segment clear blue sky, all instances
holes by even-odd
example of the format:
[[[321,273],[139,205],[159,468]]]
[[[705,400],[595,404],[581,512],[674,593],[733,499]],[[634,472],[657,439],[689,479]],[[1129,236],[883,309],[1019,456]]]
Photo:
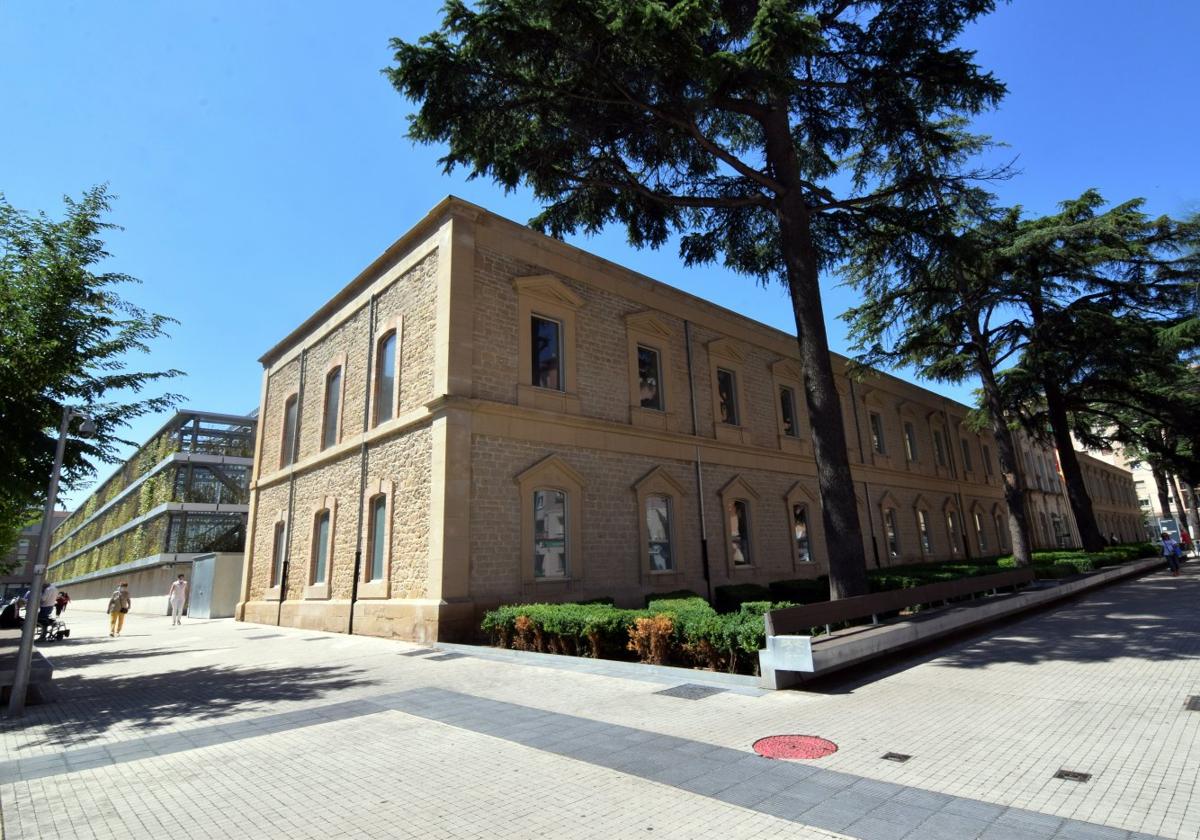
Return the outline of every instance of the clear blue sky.
[[[140,365],[183,368],[189,375],[175,384],[190,407],[240,413],[257,405],[261,376],[258,356],[327,299],[449,192],[524,222],[536,209],[527,194],[506,195],[488,183],[441,175],[434,148],[415,147],[403,137],[410,108],[378,71],[390,62],[389,37],[415,38],[437,27],[438,2],[285,3],[280,0],[168,2],[9,0],[0,7],[0,188],[15,206],[59,213],[60,197],[106,180],[119,197],[113,219],[126,229],[110,238],[115,267],[144,281],[127,291],[131,300],[181,321]],[[973,27],[962,41],[1010,87],[1004,104],[978,122],[981,130],[1008,144],[1022,174],[996,187],[1002,199],[1040,213],[1094,185],[1113,201],[1144,195],[1152,212],[1177,214],[1200,208],[1200,97],[1196,66],[1200,5],[1192,0],[1156,0],[1134,4],[1112,0],[1018,0]],[[637,252],[615,230],[577,245],[785,330],[792,328],[781,289],[764,289],[717,268],[684,270],[673,251]],[[851,302],[846,290],[829,287],[824,301],[834,350],[845,350],[844,326],[835,318]],[[128,433],[135,439],[147,436],[164,418],[141,420]],[[938,389],[967,401],[970,388]]]

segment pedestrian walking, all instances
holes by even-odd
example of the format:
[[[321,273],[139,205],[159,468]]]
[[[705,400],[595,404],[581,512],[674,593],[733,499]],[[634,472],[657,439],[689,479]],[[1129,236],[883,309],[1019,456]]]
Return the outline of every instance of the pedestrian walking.
[[[168,594],[168,599],[172,615],[172,626],[176,626],[181,625],[181,614],[184,606],[187,600],[188,590],[188,584],[184,574],[179,574],[177,579],[171,584]]]
[[[1163,556],[1166,558],[1168,566],[1173,576],[1178,576],[1180,567],[1181,550],[1179,544],[1171,537],[1169,533],[1164,531],[1161,535]]]
[[[60,616],[70,602],[70,597],[68,593],[62,590],[58,595],[55,601],[55,617]]]
[[[40,606],[38,613],[38,622],[43,623],[48,622],[55,607],[59,592],[57,587],[52,583],[47,583],[43,589]]]
[[[122,582],[116,590],[112,593],[106,610],[110,617],[110,637],[119,636],[123,628],[125,617],[132,605],[127,583]]]

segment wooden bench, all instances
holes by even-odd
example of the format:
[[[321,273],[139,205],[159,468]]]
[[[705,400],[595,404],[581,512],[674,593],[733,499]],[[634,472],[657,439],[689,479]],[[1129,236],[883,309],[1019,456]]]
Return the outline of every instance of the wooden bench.
[[[767,636],[808,633],[810,628],[824,626],[828,632],[831,625],[869,617],[877,624],[879,615],[923,604],[930,604],[1028,584],[1036,578],[1032,567],[1024,567],[995,574],[963,578],[915,587],[887,591],[770,611],[765,614]]]
[[[959,610],[924,612],[910,619],[880,624],[879,616],[915,606],[995,593],[999,590],[1011,588],[1015,591],[1035,579],[1034,569],[1027,567],[979,576],[770,611],[765,614],[766,648],[758,653],[762,686],[769,688],[781,688],[798,683],[802,674],[824,673],[894,651],[970,624],[976,619],[960,613],[975,611]],[[871,626],[855,628],[844,633],[830,632],[833,626],[870,618]],[[826,634],[813,638],[811,630],[824,626]]]

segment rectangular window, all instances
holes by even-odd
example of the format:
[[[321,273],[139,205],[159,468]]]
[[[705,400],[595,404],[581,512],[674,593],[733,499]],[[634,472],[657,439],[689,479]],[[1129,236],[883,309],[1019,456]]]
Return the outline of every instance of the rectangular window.
[[[964,472],[969,472],[973,471],[973,467],[969,442],[966,438],[960,439],[963,461]]]
[[[651,571],[670,571],[674,569],[671,539],[671,506],[669,497],[661,495],[653,495],[646,498],[646,520],[648,540],[648,548]]]
[[[736,378],[734,372],[718,367],[717,372],[718,398],[721,422],[730,425],[739,425],[739,417],[736,390]]]
[[[895,519],[895,511],[890,508],[884,511],[884,522],[886,538],[890,557],[897,558],[900,556],[900,549],[898,537],[898,531]]]
[[[933,439],[936,459],[939,466],[946,466],[946,453],[942,433],[938,430],[933,430]]]
[[[911,422],[904,422],[904,429],[906,455],[908,462],[915,462],[917,459],[917,445],[915,429]]]
[[[960,554],[960,550],[954,513],[947,513],[947,529],[950,547],[952,554],[956,555]]]
[[[919,534],[922,551],[926,554],[932,554],[932,546],[927,514],[924,510],[917,510],[917,517],[919,529]]]
[[[280,586],[282,581],[284,565],[286,560],[286,530],[284,522],[277,522],[274,527],[273,542],[272,571],[272,586]]]
[[[557,321],[535,315],[531,317],[531,381],[534,386],[560,391],[564,390],[562,359],[561,324]]]
[[[798,504],[793,506],[793,528],[797,559],[800,562],[811,562],[812,560],[809,544],[809,540],[807,520],[807,510],[805,505]]]
[[[369,508],[369,532],[370,536],[369,555],[369,581],[381,581],[384,577],[385,555],[386,548],[387,500],[386,495],[379,495],[371,500]]]
[[[991,456],[990,447],[986,445],[982,445],[982,453],[986,475],[990,477],[994,475],[992,460]]]
[[[327,375],[325,385],[325,395],[322,437],[322,450],[338,443],[338,427],[339,405],[341,393],[342,369],[339,365]]]
[[[298,399],[296,395],[291,395],[285,403],[280,467],[284,467],[295,463],[298,446]]]
[[[312,584],[322,584],[326,579],[328,556],[328,545],[330,526],[330,510],[324,510],[318,513],[314,526],[313,537],[313,565]]]
[[[875,452],[879,454],[886,454],[885,442],[881,415],[872,411],[869,415],[869,422],[872,446]]]
[[[1004,550],[1006,547],[1006,529],[1003,517],[999,514],[994,514],[994,522],[997,532],[998,541],[1000,549]]]
[[[566,578],[567,574],[567,563],[568,557],[566,493],[559,490],[536,490],[534,494],[534,577],[540,579]]]
[[[783,430],[783,434],[789,437],[799,437],[799,430],[796,415],[795,395],[792,388],[785,386],[780,386],[780,406]]]
[[[981,552],[987,552],[987,543],[983,525],[983,520],[979,513],[975,512],[973,515],[974,523],[977,536],[978,547]]]
[[[641,407],[660,411],[664,409],[660,354],[657,350],[640,345],[637,348],[640,403]]]
[[[376,363],[375,416],[375,425],[381,424],[393,418],[393,405],[395,401],[397,333],[393,330],[379,341]]]
[[[730,548],[733,566],[747,566],[751,564],[751,548],[749,536],[749,516],[747,502],[740,500],[736,500],[731,503],[728,512]]]

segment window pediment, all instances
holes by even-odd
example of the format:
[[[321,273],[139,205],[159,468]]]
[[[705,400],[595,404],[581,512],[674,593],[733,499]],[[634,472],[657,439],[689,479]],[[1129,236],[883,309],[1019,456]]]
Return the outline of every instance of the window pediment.
[[[674,479],[664,467],[660,465],[652,469],[631,486],[636,492],[648,494],[656,492],[681,496],[687,495],[684,488]]]
[[[785,499],[790,502],[800,502],[804,501],[816,505],[817,499],[808,487],[801,481],[796,481],[789,489],[785,495]]]
[[[943,513],[957,513],[958,509],[952,498],[947,498],[943,505]]]
[[[672,337],[673,332],[656,313],[648,310],[627,315],[625,319],[628,330],[641,333],[648,336],[667,339]]]
[[[745,359],[745,355],[738,345],[728,338],[720,338],[709,342],[707,348],[709,353],[712,357],[738,363],[742,363]]]
[[[584,483],[582,476],[558,455],[550,455],[534,464],[514,477],[514,481],[522,487],[531,487],[535,484],[559,487],[566,490],[578,492],[582,487]]]
[[[735,476],[720,489],[717,493],[723,498],[728,498],[743,497],[755,500],[759,499],[759,495],[747,482],[740,474]]]
[[[513,277],[512,284],[517,294],[578,310],[583,304],[583,299],[558,278],[548,274]]]
[[[890,491],[886,491],[880,496],[878,504],[883,509],[896,509],[899,507],[894,496],[892,495]]]
[[[798,363],[789,359],[781,359],[771,364],[770,369],[772,374],[777,377],[783,379],[788,379],[798,383],[803,382],[803,377]]]
[[[923,495],[918,494],[913,503],[913,508],[917,510],[923,510],[928,512],[930,509],[930,505]]]

